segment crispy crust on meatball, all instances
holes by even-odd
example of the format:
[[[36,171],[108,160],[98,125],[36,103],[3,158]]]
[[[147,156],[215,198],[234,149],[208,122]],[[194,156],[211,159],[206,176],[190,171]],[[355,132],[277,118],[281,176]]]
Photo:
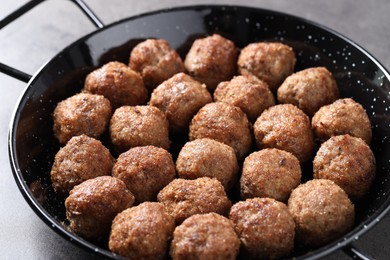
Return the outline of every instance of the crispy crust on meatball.
[[[91,93],[103,95],[110,100],[114,108],[124,105],[141,105],[146,103],[148,97],[146,88],[140,75],[131,69],[126,65],[117,61],[113,61],[106,64],[87,75],[84,86],[84,90]]]
[[[93,179],[89,179],[74,187],[65,201],[66,213],[67,218],[70,222],[69,229],[87,239],[96,240],[102,240],[107,238],[109,234],[112,221],[117,214],[127,208],[131,207],[134,202],[134,196],[126,187],[124,182],[116,178],[109,176],[101,176]]]
[[[214,101],[219,102],[219,101],[229,103],[236,106],[241,108],[246,114],[251,122],[254,122],[261,113],[267,108],[275,105],[275,99],[273,95],[269,89],[267,84],[263,81],[256,78],[248,75],[249,76],[235,76],[232,80],[219,83],[214,93]]]
[[[111,140],[116,149],[120,152],[123,152],[132,147],[151,145],[164,148],[164,149],[168,150],[170,146],[169,133],[169,124],[164,114],[158,108],[151,106],[123,106],[117,109],[116,109],[110,121],[110,125],[109,127]]]
[[[252,144],[252,139],[251,126],[244,112],[239,108],[230,104],[219,102],[210,103],[201,108],[192,120],[189,129],[189,136],[190,140],[193,140],[201,138],[210,138],[226,144],[232,147],[235,151],[238,160],[242,160],[249,151]]]
[[[112,167],[115,163],[115,160],[108,150],[100,141],[85,135],[79,135],[71,138],[67,144],[59,150],[55,156],[50,175],[53,187],[56,192],[67,194],[74,186],[79,184],[88,179],[91,179],[99,176],[110,175]]]
[[[161,83],[177,73],[184,71],[184,65],[182,59],[175,50],[171,48],[169,43],[163,39],[147,39],[134,47],[130,54],[129,65],[132,69],[140,73],[146,86],[150,92]]]
[[[315,137],[322,142],[330,138],[331,136],[347,134],[363,139],[368,144],[370,144],[372,136],[371,122],[366,112],[362,106],[351,98],[346,98],[337,100],[332,104],[321,107],[315,114],[312,119],[312,127]]]
[[[301,180],[301,170],[299,161],[292,153],[277,149],[265,149],[255,152],[246,157],[243,166],[240,182],[241,198],[244,199],[256,197],[269,197],[281,201],[287,201],[291,191],[299,185]]]
[[[283,257],[288,255],[294,249],[295,225],[294,221],[285,204],[270,198],[254,198],[238,202],[232,206],[229,216],[229,218],[233,223],[235,230],[241,241],[241,250],[245,259],[274,259]]]
[[[205,85],[200,83],[184,73],[180,73],[175,75],[158,86],[153,92],[149,104],[158,108],[164,112],[169,122],[170,132],[183,133],[187,131],[192,118],[198,111],[202,107],[208,103],[212,102],[212,98]]]
[[[95,95],[87,93],[79,93],[64,100],[58,103],[53,113],[53,118],[54,124],[53,128],[55,136],[61,144],[65,144],[67,142],[74,136],[84,134],[97,139],[105,132],[111,116],[112,114],[112,108],[109,100],[100,95]]]
[[[189,74],[199,81],[206,84],[209,90],[212,91],[216,88],[219,83],[231,79],[235,73],[236,69],[237,50],[233,42],[217,34],[212,34],[214,35],[195,40],[186,56],[184,63],[185,67]]]
[[[297,240],[300,244],[312,247],[319,247],[340,237],[348,231],[353,226],[355,213],[354,206],[349,199],[346,193],[337,185],[333,181],[322,179],[314,179],[298,186],[292,193],[288,202],[288,208],[293,217],[296,224],[296,234]]]
[[[226,194],[223,186],[218,180],[207,177],[202,177],[194,180],[178,179],[174,180],[160,191],[157,197],[157,200],[165,205],[168,211],[175,219],[176,224],[180,224],[187,218],[195,214],[201,214],[213,212],[226,216],[230,209],[231,203]]]
[[[173,240],[170,249],[170,256],[175,260],[204,259],[227,260],[235,260],[238,253],[240,245],[240,241],[237,236],[230,220],[216,213],[210,213],[206,214],[200,214],[194,215],[188,218],[179,226],[175,230],[173,234]]]
[[[307,115],[301,110],[295,106],[290,104],[281,104],[271,107],[264,111],[254,124],[254,133],[257,144],[260,149],[267,148],[276,148],[290,152],[298,158],[301,163],[308,161],[312,157],[314,146],[313,136],[310,125],[310,121]]]
[[[207,138],[200,139],[197,139],[186,143],[181,150],[176,161],[176,167],[179,177],[187,179],[195,179],[201,177],[208,177],[215,178],[222,183],[226,190],[229,190],[234,184],[237,179],[239,168],[234,149],[227,145],[217,141]]]
[[[260,42],[256,43],[252,43],[243,48],[238,58],[238,70],[241,75],[253,75],[266,82],[272,92],[276,92],[277,89],[286,77],[293,73],[296,61],[295,53],[292,48],[285,44],[274,42]]]
[[[123,153],[119,156],[116,163],[112,169],[112,176],[120,179],[125,182],[126,186],[134,194],[137,204],[146,201],[155,201],[159,191],[174,179],[176,175],[175,165],[169,152],[162,148],[151,146],[144,146],[140,147],[134,147]]]
[[[315,157],[313,163],[314,178],[329,179],[333,181],[341,187],[349,196],[353,200],[360,198],[367,194],[375,177],[376,165],[374,155],[370,148],[362,139],[348,135],[341,135],[332,137],[322,144]]]
[[[113,221],[109,241],[109,249],[113,252],[129,259],[165,259],[167,255],[169,244],[175,225],[173,217],[167,213],[164,206],[160,203],[154,202],[145,202],[135,207],[129,208],[118,214]]]
[[[277,91],[277,98],[280,103],[287,103],[295,105],[304,111],[307,115],[312,116],[317,112],[320,107],[335,102],[339,97],[339,91],[335,80],[331,72],[324,67],[313,67],[295,73],[287,77]]]

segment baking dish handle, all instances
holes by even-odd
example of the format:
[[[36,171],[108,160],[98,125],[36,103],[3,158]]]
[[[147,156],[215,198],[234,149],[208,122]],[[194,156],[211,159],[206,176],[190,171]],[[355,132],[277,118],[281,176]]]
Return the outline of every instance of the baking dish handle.
[[[46,0],[31,0],[26,3],[10,14],[1,20],[0,21],[0,30],[32,9],[36,6],[45,1]],[[98,28],[104,28],[104,23],[100,19],[89,7],[83,0],[71,0],[74,4],[78,6],[81,10],[94,25]],[[32,76],[24,72],[12,67],[0,62],[0,72],[4,73],[10,76],[22,81],[26,83],[30,80]]]
[[[375,259],[371,257],[362,252],[354,246],[351,244],[344,246],[342,250],[342,251],[347,255],[353,259],[368,260]]]

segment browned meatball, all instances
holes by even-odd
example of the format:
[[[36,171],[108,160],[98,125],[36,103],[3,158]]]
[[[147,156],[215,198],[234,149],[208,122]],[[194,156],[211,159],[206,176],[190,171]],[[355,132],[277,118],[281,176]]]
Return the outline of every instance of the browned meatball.
[[[134,147],[123,153],[118,157],[117,161],[112,170],[112,175],[124,181],[129,190],[135,195],[136,202],[140,203],[146,201],[155,201],[159,191],[174,179],[176,174],[175,165],[169,152],[164,149],[153,146],[143,146],[141,147]]]
[[[368,144],[371,142],[372,134],[371,124],[368,115],[362,106],[351,98],[346,98],[337,100],[332,104],[321,107],[312,119],[312,127],[315,137],[322,142],[328,139],[332,136],[346,134],[361,138]]]
[[[223,186],[218,180],[207,177],[202,177],[194,180],[178,179],[174,180],[160,191],[157,197],[157,200],[166,206],[168,211],[175,219],[176,224],[180,224],[187,218],[195,214],[201,214],[213,212],[223,215],[227,215],[231,207],[231,203],[226,194]]]
[[[241,250],[245,259],[274,259],[286,256],[292,251],[294,246],[295,226],[294,221],[285,204],[270,198],[254,198],[238,202],[232,206],[229,217],[233,223],[235,230],[241,241]]]
[[[176,161],[176,167],[179,177],[187,179],[195,179],[201,177],[208,177],[215,178],[222,183],[226,190],[230,189],[236,181],[239,169],[234,149],[227,145],[211,139],[203,138],[186,143],[181,150]]]
[[[246,157],[243,165],[242,174],[240,180],[241,198],[243,199],[257,197],[269,197],[281,201],[287,201],[288,198],[292,190],[300,184],[301,176],[301,170],[299,160],[292,154],[283,150],[273,149],[265,149],[253,153]]]
[[[169,243],[173,233],[175,226],[174,220],[172,216],[168,214],[165,208],[161,203],[153,202],[145,202],[135,207],[129,208],[118,214],[113,221],[109,241],[109,249],[113,252],[129,259],[165,259],[168,253]]]
[[[132,69],[140,73],[146,86],[150,92],[161,83],[177,73],[184,71],[184,65],[182,60],[176,51],[172,49],[167,41],[163,39],[147,39],[134,47],[130,54],[129,65]]]
[[[212,102],[212,98],[205,85],[200,83],[184,73],[180,73],[175,75],[158,86],[153,92],[149,104],[157,107],[164,112],[169,121],[170,131],[178,133],[183,133],[188,130],[189,124],[192,118],[198,111],[202,107],[206,104]]]
[[[352,226],[354,222],[354,206],[349,199],[346,193],[337,185],[333,181],[314,179],[298,186],[292,193],[288,202],[288,208],[293,217],[296,224],[296,232],[297,242],[303,245],[314,247],[322,246],[336,239],[346,233]]]
[[[53,128],[55,136],[61,144],[65,144],[67,142],[74,136],[84,134],[97,139],[105,132],[111,116],[112,114],[112,108],[109,100],[100,95],[95,95],[87,93],[79,93],[64,100],[58,103],[53,113],[53,118],[54,124]]]
[[[249,151],[252,144],[252,140],[251,127],[246,115],[241,109],[233,105],[221,102],[217,102],[213,103],[210,103],[201,108],[192,120],[189,129],[189,138],[192,140],[203,138],[210,138],[226,144],[232,147],[235,151],[238,160],[242,160]]]
[[[232,104],[241,108],[246,114],[251,122],[254,122],[261,113],[267,108],[271,106],[275,105],[275,99],[273,95],[269,89],[267,84],[263,81],[251,76],[235,76],[232,80],[223,82],[220,83],[215,90],[214,95],[214,101],[220,101]]]
[[[339,92],[336,81],[330,71],[329,71],[324,67],[316,67],[303,70],[293,74],[286,78],[277,91],[277,98],[280,103],[287,103],[295,105],[301,109],[310,116],[313,116],[318,109],[323,106],[333,102],[339,98]]]
[[[311,131],[309,118],[304,112],[295,106],[290,104],[281,104],[271,107],[264,111],[254,124],[254,133],[257,144],[259,148],[276,148],[290,152],[298,158],[301,163],[307,161],[312,157],[314,146],[313,136]]]
[[[151,106],[123,106],[117,109],[116,109],[111,119],[109,128],[110,132],[111,140],[115,147],[120,152],[126,151],[131,147],[152,145],[166,149],[169,149],[170,144],[169,135],[169,124],[164,114],[158,108]]]
[[[374,155],[370,148],[362,139],[348,135],[341,135],[332,137],[322,144],[315,157],[313,163],[314,177],[322,179],[330,179],[340,186],[348,194],[351,199],[357,199],[362,197],[368,192],[375,177],[376,166]]]
[[[257,77],[267,83],[272,92],[275,92],[286,77],[293,73],[296,61],[295,53],[292,48],[284,44],[275,42],[260,42],[256,43],[251,43],[241,50],[238,60],[238,70],[241,75],[252,75]]]
[[[131,69],[126,65],[122,63],[114,61],[115,62],[110,62],[88,74],[85,80],[84,90],[91,93],[103,95],[110,100],[114,108],[124,105],[140,105],[146,103],[148,97],[146,88],[140,75]]]
[[[124,182],[116,178],[109,176],[102,176],[87,180],[71,189],[69,197],[65,200],[66,216],[70,223],[69,228],[73,231],[86,239],[97,240],[102,240],[107,238],[109,234],[112,221],[117,214],[127,208],[131,207],[134,202],[134,196],[127,188]]]
[[[173,234],[173,240],[171,244],[170,253],[173,260],[206,260],[210,259],[219,260],[235,260],[238,253],[240,245],[240,241],[237,236],[230,220],[216,213],[208,213],[194,215],[188,218],[179,226],[175,230]]]
[[[229,80],[234,76],[236,69],[236,65],[237,53],[235,45],[233,42],[217,34],[212,34],[214,35],[195,40],[185,59],[184,64],[189,74],[199,81],[206,84],[210,91],[213,91],[221,81]]]
[[[54,162],[51,169],[50,175],[54,191],[66,194],[75,186],[86,180],[105,175],[110,175],[112,167],[115,163],[115,159],[111,155],[109,150],[99,141],[85,135],[79,135],[71,138],[67,144],[59,150],[55,156]]]

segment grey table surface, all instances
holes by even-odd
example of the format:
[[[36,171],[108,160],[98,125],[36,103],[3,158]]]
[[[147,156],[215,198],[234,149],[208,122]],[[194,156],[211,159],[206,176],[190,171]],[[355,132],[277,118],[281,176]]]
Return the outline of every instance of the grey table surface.
[[[106,24],[134,15],[163,8],[199,4],[223,4],[252,6],[279,11],[309,19],[333,29],[346,36],[364,48],[380,61],[389,70],[390,68],[390,0],[330,0],[324,1],[302,0],[241,0],[240,2],[229,0],[199,1],[183,0],[150,0],[140,1],[118,0],[84,0]],[[96,257],[62,238],[50,229],[42,220],[37,217],[21,195],[14,180],[9,164],[7,145],[8,130],[13,111],[19,97],[23,91],[25,83],[0,73],[0,85],[2,92],[0,96],[0,198],[0,259],[92,259]],[[96,29],[73,3],[63,0],[51,0],[43,3],[0,31],[0,61],[32,75],[48,60],[65,47],[80,37]],[[388,241],[390,234],[390,214],[353,244],[374,259],[390,259],[390,245]],[[0,20],[27,1],[23,0],[0,0]],[[333,259],[349,259],[339,250],[327,258]]]

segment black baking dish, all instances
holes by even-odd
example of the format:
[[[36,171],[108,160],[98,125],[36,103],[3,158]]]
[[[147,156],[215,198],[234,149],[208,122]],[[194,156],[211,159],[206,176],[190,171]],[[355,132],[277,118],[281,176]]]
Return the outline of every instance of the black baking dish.
[[[147,38],[160,38],[167,39],[183,58],[195,39],[215,32],[233,40],[240,49],[250,42],[263,41],[279,41],[292,46],[297,56],[296,70],[317,66],[325,66],[333,73],[340,89],[341,97],[351,97],[364,106],[373,125],[373,138],[371,146],[377,159],[377,176],[370,193],[356,204],[357,216],[354,228],[343,237],[325,246],[313,251],[296,252],[294,257],[316,259],[347,246],[378,222],[390,210],[390,118],[387,113],[390,108],[390,75],[380,63],[362,48],[340,34],[313,22],[289,15],[272,11],[247,7],[223,6],[192,6],[158,11],[126,19],[100,29],[82,38],[63,50],[39,70],[29,82],[15,109],[9,132],[9,153],[11,165],[18,186],[26,200],[41,219],[59,234],[78,245],[103,257],[118,258],[103,246],[95,245],[68,231],[65,225],[65,211],[62,198],[52,191],[49,174],[54,156],[60,147],[53,135],[51,114],[57,102],[80,91],[83,85],[85,76],[94,69],[110,61],[115,60],[127,63],[130,51],[139,42]]]

